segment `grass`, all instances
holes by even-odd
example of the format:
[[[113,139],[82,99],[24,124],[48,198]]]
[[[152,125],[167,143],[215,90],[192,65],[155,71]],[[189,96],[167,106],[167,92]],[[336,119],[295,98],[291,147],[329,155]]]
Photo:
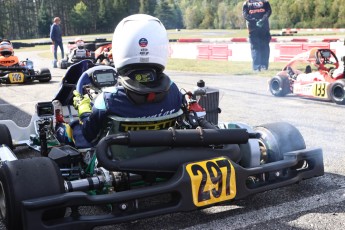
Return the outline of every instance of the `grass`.
[[[270,63],[269,70],[257,73],[253,73],[251,66],[252,62],[237,61],[231,62],[227,61],[207,60],[181,59],[176,59],[170,58],[167,65],[166,69],[172,71],[194,72],[207,73],[214,73],[234,75],[249,75],[254,74],[265,77],[271,77],[280,70],[281,70],[286,63],[280,62],[274,62]],[[43,58],[52,58],[52,54],[50,50],[50,45],[40,45],[33,47],[21,48],[16,51],[17,52],[42,51],[37,55]]]
[[[184,29],[179,30],[181,31],[173,30],[167,30],[169,39],[190,38],[223,38],[244,37],[248,37],[248,33],[247,29],[234,29],[230,30],[226,29],[202,29],[204,30],[196,29],[190,30]],[[300,31],[292,36],[297,37],[303,37],[320,36],[344,38],[345,37],[345,33],[340,31],[339,32],[331,31],[326,31],[322,30],[318,31]],[[111,42],[113,35],[114,34],[110,33],[108,34],[94,34],[70,36],[64,36],[63,39],[65,42],[69,41],[73,41],[77,37],[81,37],[85,40],[93,40],[96,38],[105,38]],[[29,43],[33,42],[50,41],[50,38],[39,38],[37,39],[32,39],[12,40],[18,42],[25,42]],[[280,35],[281,30],[271,30],[271,33],[273,36]]]
[[[251,62],[237,61],[230,62],[228,61],[206,60],[182,59],[169,58],[166,69],[172,71],[194,72],[207,73],[214,73],[234,75],[249,75],[254,74],[265,77],[271,77],[280,70],[281,70],[286,63],[280,62],[275,62],[270,63],[269,70],[257,73],[253,73],[251,66]],[[43,58],[52,58],[52,54],[49,45],[41,45],[39,46],[25,48],[21,48],[15,52],[42,51],[37,55]]]
[[[18,49],[15,49],[15,52],[23,52],[36,51],[40,51],[44,52],[46,51],[50,53],[50,45],[37,45],[33,47],[22,47]]]
[[[252,72],[251,62],[236,61],[232,62],[227,61],[205,60],[178,59],[169,59],[168,64],[166,68],[167,70],[189,72],[212,73],[232,75],[256,75],[264,77],[271,77],[283,68],[286,63],[280,62],[275,62],[270,64],[269,70],[260,72]]]
[[[216,73],[234,75],[247,75],[254,74],[265,77],[270,77],[282,69],[285,63],[281,62],[274,62],[270,63],[269,71],[254,73],[251,69],[251,62],[230,62],[226,61],[204,60],[176,59],[169,59],[167,67],[167,70],[192,72],[209,73]],[[246,29],[238,30],[187,30],[183,29],[179,31],[173,30],[168,30],[168,35],[169,39],[190,38],[220,38],[243,37],[247,37],[248,33]],[[345,37],[345,33],[322,31],[300,31],[293,37],[305,37],[320,36],[337,37],[341,38]],[[51,58],[52,56],[49,45],[42,45],[28,48],[22,48],[16,52],[25,51],[43,51],[38,54],[43,58]],[[93,40],[96,38],[105,38],[110,41],[112,38],[112,34],[95,34],[91,35],[86,35],[80,36],[87,40]],[[21,40],[19,42],[32,42],[49,41],[49,38],[43,38],[39,39]],[[72,41],[76,36],[63,37],[65,42]],[[279,34],[281,30],[272,30],[271,34]]]

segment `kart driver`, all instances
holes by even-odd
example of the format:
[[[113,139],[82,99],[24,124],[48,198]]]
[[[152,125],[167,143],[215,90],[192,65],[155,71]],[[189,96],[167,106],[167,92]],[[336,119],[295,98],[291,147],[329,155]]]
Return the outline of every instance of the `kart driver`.
[[[11,42],[7,40],[4,40],[0,42],[0,65],[3,66],[11,66],[15,65],[19,63],[19,60],[17,56],[14,56],[14,52],[13,47]]]
[[[83,39],[81,38],[76,38],[75,40],[75,44],[76,48],[74,48],[71,52],[70,58],[71,60],[74,56],[78,58],[82,58],[89,57],[90,55],[90,51],[84,48],[84,46],[85,44]]]
[[[93,107],[90,104],[90,98],[86,95],[83,96],[75,91],[74,104],[78,111],[79,119],[79,124],[75,126],[71,125],[73,132],[73,137],[76,147],[90,147],[96,144],[103,123],[107,115],[114,115],[122,117],[134,118],[157,117],[168,115],[178,112],[182,105],[182,95],[175,83],[173,83],[167,75],[163,73],[167,62],[168,54],[168,41],[167,32],[164,26],[160,20],[154,17],[143,14],[136,14],[125,18],[118,24],[114,32],[112,43],[112,48],[117,51],[113,55],[115,65],[119,76],[119,84],[113,87],[106,88],[95,100]],[[59,130],[57,136],[64,139],[67,132]]]

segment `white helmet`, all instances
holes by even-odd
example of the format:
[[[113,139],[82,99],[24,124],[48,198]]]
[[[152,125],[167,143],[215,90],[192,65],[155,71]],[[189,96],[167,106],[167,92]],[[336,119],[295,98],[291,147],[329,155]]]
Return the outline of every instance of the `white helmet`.
[[[83,49],[84,47],[84,40],[81,38],[79,37],[75,39],[75,43],[78,49]]]
[[[14,51],[13,52],[13,47],[10,41],[2,41],[0,44],[0,52],[1,56],[8,56],[13,55]]]
[[[164,26],[159,19],[145,14],[135,14],[125,18],[119,23],[115,29],[112,42],[114,64],[120,75],[125,74],[128,70],[144,68],[152,68],[159,73],[164,71],[167,62],[168,54],[168,41],[167,32]]]

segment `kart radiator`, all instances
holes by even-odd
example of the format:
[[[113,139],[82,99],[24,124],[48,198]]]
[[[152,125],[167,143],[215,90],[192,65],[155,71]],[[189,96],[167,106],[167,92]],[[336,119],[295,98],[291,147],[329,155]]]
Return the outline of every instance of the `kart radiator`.
[[[205,109],[206,113],[206,120],[216,125],[218,124],[218,115],[221,111],[219,107],[219,90],[215,88],[207,87],[206,88],[205,83],[202,79],[197,82],[197,87],[194,91],[194,95],[200,95],[200,91],[204,91],[204,95],[200,97],[200,99],[198,103]]]

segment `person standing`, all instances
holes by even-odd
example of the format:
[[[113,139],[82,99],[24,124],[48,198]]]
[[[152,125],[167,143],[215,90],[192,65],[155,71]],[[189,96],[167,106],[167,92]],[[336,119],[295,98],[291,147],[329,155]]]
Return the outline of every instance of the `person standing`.
[[[269,18],[272,12],[271,7],[268,0],[246,0],[243,5],[242,13],[246,21],[249,34],[249,40],[251,48],[251,54],[253,63],[252,66],[253,70],[256,71],[267,70],[269,66],[270,47],[269,45],[271,38],[269,23]]]
[[[60,47],[62,60],[63,58],[64,60],[64,50],[62,40],[62,31],[60,25],[61,21],[59,17],[55,17],[53,20],[53,24],[51,25],[50,32],[50,38],[52,41],[54,48],[54,64],[53,62],[54,68],[58,67],[56,66],[57,62],[57,48]]]

